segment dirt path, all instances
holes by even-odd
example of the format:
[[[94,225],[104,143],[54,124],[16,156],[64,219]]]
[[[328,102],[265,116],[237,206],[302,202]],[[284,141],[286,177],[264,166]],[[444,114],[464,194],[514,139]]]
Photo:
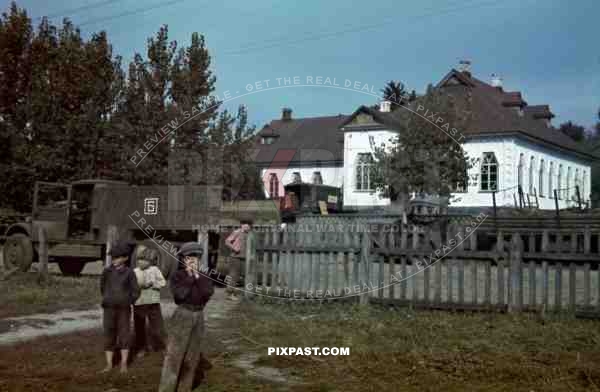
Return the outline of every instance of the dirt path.
[[[43,336],[49,336],[62,335],[79,331],[100,328],[102,320],[102,309],[99,307],[82,311],[72,311],[66,310],[48,314],[37,314],[26,316],[0,319],[0,346],[23,342]],[[237,306],[237,302],[225,300],[224,289],[218,288],[206,307],[206,317],[208,329],[218,326],[218,321],[224,318]],[[171,301],[164,301],[161,305],[164,319],[169,318],[177,306]]]

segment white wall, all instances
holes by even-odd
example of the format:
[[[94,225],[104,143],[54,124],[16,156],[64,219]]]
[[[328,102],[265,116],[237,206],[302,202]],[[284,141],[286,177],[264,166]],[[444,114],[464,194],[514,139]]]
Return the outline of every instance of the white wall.
[[[571,187],[575,186],[575,168],[579,171],[583,183],[582,192],[582,199],[584,203],[589,197],[591,186],[591,170],[590,165],[571,156],[515,137],[472,139],[464,143],[463,147],[468,156],[479,159],[468,172],[469,176],[468,192],[452,194],[451,206],[460,207],[493,206],[492,192],[480,191],[480,163],[484,152],[494,152],[499,165],[498,188],[499,192],[495,195],[497,206],[514,206],[514,195],[518,196],[517,190],[519,157],[522,152],[525,157],[525,165],[523,169],[523,192],[529,193],[529,165],[531,156],[535,157],[535,167],[533,179],[538,195],[540,209],[555,209],[554,200],[548,196],[548,179],[549,163],[554,162],[554,171],[553,188],[558,188],[557,181],[558,165],[563,164],[562,188],[567,188],[567,168],[571,166],[572,174]],[[375,192],[356,191],[355,186],[355,171],[354,164],[359,153],[372,152],[369,136],[373,137],[376,146],[388,141],[395,134],[389,131],[355,131],[344,133],[344,170],[343,174],[344,194],[344,206],[364,207],[389,205],[389,199],[382,198]],[[543,197],[539,196],[538,184],[539,178],[539,163],[542,158],[545,162],[545,172]],[[559,200],[559,208],[575,206],[575,201]],[[530,200],[534,202],[535,197],[532,193]]]
[[[384,206],[390,203],[389,199],[380,197],[376,192],[362,191],[357,191],[356,188],[355,162],[359,153],[372,153],[369,137],[373,137],[375,143],[378,147],[383,142],[389,144],[389,140],[394,136],[394,133],[387,131],[354,131],[344,133],[344,174],[343,181],[344,185],[343,194],[343,200],[344,206],[361,207]]]
[[[270,168],[261,170],[261,177],[263,181],[266,197],[270,197],[269,193],[269,178],[271,173],[275,173],[279,180],[279,195],[281,198],[284,194],[284,186],[292,182],[293,174],[295,172],[299,172],[303,182],[311,183],[313,174],[316,170],[320,172],[323,181],[323,185],[341,187],[343,182],[343,167],[290,167],[286,168]]]

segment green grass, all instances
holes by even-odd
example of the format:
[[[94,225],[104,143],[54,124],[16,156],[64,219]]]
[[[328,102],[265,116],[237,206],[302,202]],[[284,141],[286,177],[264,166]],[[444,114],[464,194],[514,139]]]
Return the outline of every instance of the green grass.
[[[24,315],[45,312],[51,312],[61,309],[80,309],[87,308],[100,304],[99,276],[68,277],[57,275],[49,275],[49,280],[45,284],[38,283],[38,273],[18,273],[0,282],[0,298],[2,298],[2,306],[0,306],[0,318]]]
[[[300,306],[250,303],[243,306],[238,319],[243,351],[254,351],[260,354],[259,365],[284,369],[308,382],[304,386],[289,387],[293,391],[329,391],[400,390],[404,391],[471,390],[505,391],[514,390],[597,390],[600,383],[600,353],[600,326],[598,322],[572,319],[556,319],[542,320],[533,315],[516,315],[411,311],[406,309],[392,310],[373,306],[364,308],[357,305],[330,304],[321,306],[305,305]],[[350,347],[350,356],[267,356],[267,347]]]

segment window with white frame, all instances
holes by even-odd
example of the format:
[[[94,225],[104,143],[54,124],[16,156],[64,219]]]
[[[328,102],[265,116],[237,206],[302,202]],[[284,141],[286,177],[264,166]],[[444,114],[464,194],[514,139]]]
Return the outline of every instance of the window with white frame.
[[[539,185],[538,183],[539,195],[540,197],[544,197],[544,187],[545,167],[545,160],[541,159],[540,163],[539,172]]]
[[[530,159],[529,170],[528,182],[529,194],[532,195],[534,194],[534,189],[535,181],[534,177],[535,173],[535,157],[532,156]]]
[[[525,154],[521,153],[519,158],[518,167],[518,176],[517,183],[522,189],[523,187],[523,180],[524,160],[524,155]]]
[[[573,194],[572,183],[572,171],[571,167],[568,167],[567,170],[567,174],[566,193],[566,199],[569,200],[570,200]]]
[[[553,185],[554,167],[554,163],[552,162],[551,161],[549,165],[548,182],[548,196],[552,198],[554,197],[553,192]]]
[[[563,165],[561,164],[559,164],[557,182],[557,187],[558,199],[562,199],[563,197],[562,181],[563,173]]]
[[[374,165],[374,161],[372,155],[369,153],[359,153],[356,160],[356,178],[355,189],[360,191],[373,190],[373,185],[371,181]]]
[[[498,183],[498,162],[493,152],[485,152],[482,159],[480,171],[481,185],[481,191],[496,191]]]
[[[279,197],[279,181],[276,174],[275,173],[271,173],[269,177],[269,195],[271,198],[275,198]]]

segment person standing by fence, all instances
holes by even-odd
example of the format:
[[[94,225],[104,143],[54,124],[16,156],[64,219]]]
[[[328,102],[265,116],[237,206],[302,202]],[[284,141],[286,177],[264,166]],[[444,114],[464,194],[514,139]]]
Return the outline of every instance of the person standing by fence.
[[[241,228],[236,230],[226,239],[225,244],[231,251],[229,262],[230,267],[229,270],[229,276],[231,277],[231,281],[226,290],[229,295],[228,299],[237,300],[238,298],[236,294],[236,286],[240,278],[241,267],[245,265],[247,238],[251,228],[251,221],[246,220],[241,222]]]
[[[162,369],[159,392],[190,392],[203,376],[203,367],[207,361],[203,361],[202,351],[205,346],[205,326],[203,309],[215,291],[211,279],[199,273],[199,260],[203,253],[202,244],[190,242],[183,244],[179,251],[179,268],[172,278],[170,284],[175,303],[178,305],[172,317],[167,346],[167,350]]]

